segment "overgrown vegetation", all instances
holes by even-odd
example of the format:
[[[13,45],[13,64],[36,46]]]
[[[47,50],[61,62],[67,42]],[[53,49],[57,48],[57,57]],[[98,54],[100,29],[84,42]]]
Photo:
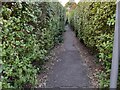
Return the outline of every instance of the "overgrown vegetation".
[[[86,46],[91,48],[93,50],[98,52],[97,56],[99,60],[99,61],[105,69],[101,72],[100,73],[99,77],[100,83],[100,87],[109,87],[110,74],[111,62],[112,57],[113,39],[114,34],[115,18],[115,14],[116,6],[115,2],[81,2],[77,4],[75,9],[73,9],[69,10],[69,12],[68,16],[70,24],[74,27],[74,32],[75,30],[76,34],[80,41],[83,41]],[[120,78],[119,76],[119,80],[120,82]],[[71,5],[73,4],[72,2]]]
[[[10,3],[4,2],[6,3],[2,3],[2,8],[1,10],[2,16],[0,19],[0,24],[2,24],[2,28],[0,28],[1,31],[0,36],[0,41],[2,42],[0,45],[0,50],[2,50],[2,52],[1,56],[2,60],[0,60],[0,64],[2,64],[2,70],[0,70],[0,73],[2,73],[0,85],[1,83],[3,88],[12,88],[29,87],[33,87],[36,83],[36,78],[37,72],[41,69],[41,65],[43,64],[45,57],[50,50],[52,48],[56,45],[54,44],[60,43],[62,40],[61,36],[64,30],[64,9],[60,3],[56,2],[57,3],[47,2],[36,2],[32,3],[28,2],[8,2]]]

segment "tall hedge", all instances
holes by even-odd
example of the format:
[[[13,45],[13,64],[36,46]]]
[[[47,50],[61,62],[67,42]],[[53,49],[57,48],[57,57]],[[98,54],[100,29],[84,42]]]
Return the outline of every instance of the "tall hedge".
[[[37,72],[41,69],[41,65],[43,64],[45,57],[50,50],[52,48],[58,43],[62,41],[61,37],[62,33],[64,30],[64,9],[60,3],[56,2],[57,3],[49,2],[36,2],[32,3],[28,2],[3,2],[2,4],[2,8],[1,10],[2,16],[0,19],[0,24],[2,24],[2,26],[0,34],[0,39],[2,42],[0,45],[0,49],[2,49],[2,53],[1,56],[2,60],[0,60],[0,64],[2,64],[2,71],[0,70],[2,74],[0,83],[0,85],[1,83],[3,88],[10,88],[29,87],[33,87],[36,83],[36,78]]]
[[[91,48],[93,51],[97,51],[98,52],[97,56],[99,60],[99,61],[105,69],[101,72],[99,76],[100,78],[100,87],[108,87],[109,85],[110,75],[111,61],[112,57],[113,39],[114,34],[115,18],[115,14],[116,6],[115,2],[81,2],[77,5],[76,9],[70,11],[69,16],[69,20],[70,24],[74,27],[74,31],[75,31],[78,38],[82,41],[83,41],[86,46]],[[119,78],[120,80],[120,77]]]

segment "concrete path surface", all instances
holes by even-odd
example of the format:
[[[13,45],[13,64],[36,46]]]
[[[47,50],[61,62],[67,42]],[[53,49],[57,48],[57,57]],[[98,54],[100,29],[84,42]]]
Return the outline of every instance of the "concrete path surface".
[[[90,86],[90,80],[87,75],[88,73],[87,67],[85,66],[80,57],[80,54],[78,49],[78,45],[76,43],[76,38],[74,33],[69,26],[67,26],[65,27],[66,31],[64,34],[64,41],[63,45],[64,51],[60,52],[61,53],[57,56],[60,61],[55,63],[55,65],[54,65],[52,70],[50,70],[48,75],[48,79],[46,83],[46,87],[53,87],[70,88],[74,88],[78,87],[82,88],[86,88]]]

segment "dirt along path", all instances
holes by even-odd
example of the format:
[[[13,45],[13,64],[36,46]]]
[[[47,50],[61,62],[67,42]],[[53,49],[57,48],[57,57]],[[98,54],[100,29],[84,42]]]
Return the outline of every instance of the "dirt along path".
[[[88,69],[86,65],[84,63],[81,57],[80,56],[79,47],[77,43],[77,38],[76,38],[74,33],[68,25],[65,27],[66,31],[64,34],[64,42],[61,48],[59,48],[59,54],[57,54],[57,62],[53,63],[55,64],[53,65],[51,70],[49,70],[47,79],[46,84],[47,89],[49,87],[53,87],[70,88],[74,88],[78,87],[82,88],[86,88],[91,86],[90,80],[88,76]]]

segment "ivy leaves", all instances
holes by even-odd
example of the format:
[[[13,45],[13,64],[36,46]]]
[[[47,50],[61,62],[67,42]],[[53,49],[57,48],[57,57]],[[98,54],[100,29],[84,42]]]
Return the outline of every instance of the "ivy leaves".
[[[116,17],[115,13],[112,17],[111,15],[111,18],[108,18],[107,24],[110,26],[115,25],[115,15]]]

